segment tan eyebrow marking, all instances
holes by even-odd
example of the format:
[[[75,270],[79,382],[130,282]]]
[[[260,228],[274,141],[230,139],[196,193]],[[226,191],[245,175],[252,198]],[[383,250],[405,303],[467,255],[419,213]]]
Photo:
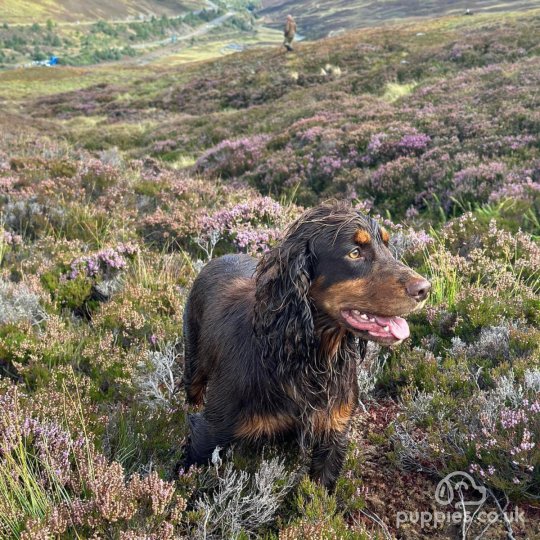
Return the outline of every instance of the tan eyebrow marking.
[[[361,245],[369,243],[371,241],[371,237],[369,233],[362,229],[358,229],[360,230],[357,230],[354,236],[354,240],[356,243]]]
[[[385,228],[381,228],[381,236],[383,243],[387,244],[389,241],[390,237],[388,232]]]

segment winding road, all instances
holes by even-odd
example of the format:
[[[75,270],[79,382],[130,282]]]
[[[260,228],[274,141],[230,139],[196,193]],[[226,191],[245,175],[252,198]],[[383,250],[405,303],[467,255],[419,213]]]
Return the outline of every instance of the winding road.
[[[173,42],[170,37],[164,40],[160,40],[155,42],[151,42],[141,43],[139,47],[132,46],[135,48],[145,48],[155,46],[161,46],[160,48],[141,55],[128,60],[123,60],[122,63],[126,65],[145,65],[160,58],[168,54],[182,42],[201,36],[216,28],[222,24],[237,13],[231,11],[202,25],[191,32],[176,37],[176,41]]]
[[[183,35],[177,35],[174,42],[172,40],[172,36],[164,39],[151,42],[145,42],[132,45],[130,46],[134,49],[143,49],[149,47],[171,44],[180,41],[183,41],[206,34],[211,30],[217,27],[234,15],[236,12],[230,11],[225,14],[210,21]]]

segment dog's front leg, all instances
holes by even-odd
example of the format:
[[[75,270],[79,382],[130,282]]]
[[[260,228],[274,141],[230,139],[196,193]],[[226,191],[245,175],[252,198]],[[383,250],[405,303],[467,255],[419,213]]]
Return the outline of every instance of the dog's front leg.
[[[310,472],[310,477],[325,486],[331,492],[335,487],[336,481],[341,471],[346,453],[348,442],[348,427],[342,431],[331,431],[323,433],[315,442],[313,448]]]
[[[209,462],[216,447],[223,448],[231,442],[232,437],[225,432],[217,432],[211,426],[202,412],[188,415],[189,431],[190,429],[189,441],[185,453],[184,468],[186,469],[193,465],[201,465]]]

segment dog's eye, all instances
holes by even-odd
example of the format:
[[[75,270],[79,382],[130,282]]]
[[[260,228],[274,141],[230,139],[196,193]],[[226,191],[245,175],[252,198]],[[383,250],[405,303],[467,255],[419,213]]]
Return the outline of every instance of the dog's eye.
[[[356,248],[354,249],[348,253],[348,257],[352,259],[358,259],[363,258],[361,255],[360,249],[358,248]]]

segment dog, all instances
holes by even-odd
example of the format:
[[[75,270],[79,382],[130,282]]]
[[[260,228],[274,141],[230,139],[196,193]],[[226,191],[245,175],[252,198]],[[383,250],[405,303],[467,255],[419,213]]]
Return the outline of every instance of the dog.
[[[289,227],[281,243],[265,254],[259,262],[246,255],[227,255],[209,262],[196,278],[187,301],[184,319],[185,356],[184,382],[188,404],[205,407],[203,411],[189,416],[190,438],[187,446],[185,465],[208,463],[214,449],[240,440],[265,441],[293,435],[311,454],[310,476],[332,491],[339,475],[345,455],[351,418],[358,404],[357,364],[364,357],[367,340],[390,346],[409,338],[409,326],[403,317],[424,305],[431,286],[427,280],[394,258],[388,246],[390,234],[375,221],[343,203],[330,203],[308,210]]]

